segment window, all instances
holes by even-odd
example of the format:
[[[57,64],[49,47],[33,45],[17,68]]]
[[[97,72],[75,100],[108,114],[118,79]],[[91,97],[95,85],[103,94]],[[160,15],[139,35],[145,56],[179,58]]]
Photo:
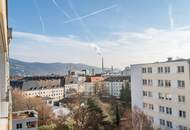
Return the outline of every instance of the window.
[[[152,92],[149,91],[148,94],[149,97],[153,97]]]
[[[179,130],[188,130],[186,126],[181,125],[177,126],[179,127]]]
[[[178,88],[184,88],[185,86],[185,81],[181,80],[176,81],[178,82]]]
[[[160,87],[164,86],[164,84],[163,80],[158,80],[158,86]]]
[[[172,115],[172,108],[166,107],[166,113]]]
[[[148,96],[147,91],[143,91],[143,96]]]
[[[171,121],[166,121],[166,124],[168,128],[173,128],[172,123]]]
[[[178,73],[183,73],[184,71],[184,66],[179,66],[177,67]]]
[[[152,68],[150,67],[148,67],[148,73],[152,73]]]
[[[165,87],[171,87],[171,81],[169,80],[165,80]]]
[[[154,110],[154,105],[153,104],[149,104],[149,109]]]
[[[170,67],[165,67],[165,73],[170,73]]]
[[[164,99],[164,98],[163,94],[159,92],[158,95],[159,100],[160,99]]]
[[[143,103],[143,108],[148,108],[148,104],[147,103]]]
[[[20,123],[18,124],[16,124],[16,128],[18,129],[22,129],[22,124]]]
[[[183,96],[179,95],[178,98],[178,102],[185,102],[185,96]]]
[[[179,117],[184,118],[186,118],[186,112],[181,110],[179,110]]]
[[[163,67],[158,67],[158,73],[163,73]]]
[[[159,112],[165,113],[163,112],[165,112],[165,110],[164,106],[159,106]]]
[[[148,116],[148,118],[151,122],[152,124],[154,121],[154,117],[150,116]]]
[[[165,95],[165,99],[168,100],[172,100],[172,98],[171,94],[166,93]]]
[[[165,120],[161,119],[160,120],[160,125],[165,126]]]
[[[152,86],[153,84],[152,80],[149,79],[148,82],[148,86]]]
[[[146,68],[142,68],[142,73],[146,73]]]
[[[147,80],[145,79],[143,79],[143,85],[147,85]]]
[[[36,127],[36,122],[34,121],[30,121],[32,122],[26,122],[26,124],[27,128],[32,128]]]

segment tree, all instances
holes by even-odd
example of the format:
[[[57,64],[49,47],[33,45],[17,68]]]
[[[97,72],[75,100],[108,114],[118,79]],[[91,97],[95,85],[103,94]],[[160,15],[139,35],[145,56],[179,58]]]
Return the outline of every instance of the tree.
[[[120,100],[125,102],[127,106],[127,107],[131,108],[131,91],[129,82],[126,81],[124,86],[122,86],[122,88],[120,92]]]
[[[102,107],[99,107],[98,103],[95,98],[91,98],[87,99],[86,103],[82,104],[76,113],[74,117],[74,118],[76,122],[76,126],[75,126],[77,130],[106,130],[106,128],[105,126],[109,125],[107,124],[109,123],[105,121],[106,116],[104,116],[103,112],[101,108]]]

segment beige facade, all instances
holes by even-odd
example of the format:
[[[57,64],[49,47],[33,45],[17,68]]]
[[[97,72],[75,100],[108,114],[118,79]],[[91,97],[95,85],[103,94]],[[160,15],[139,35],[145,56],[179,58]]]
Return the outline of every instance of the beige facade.
[[[189,60],[178,60],[174,61],[170,61],[157,63],[148,64],[134,65],[131,66],[131,78],[132,100],[132,107],[136,106],[142,109],[153,122],[155,128],[167,129],[176,130],[188,130],[190,127],[190,70],[190,65]]]
[[[9,130],[13,129],[11,127],[12,122],[11,119],[11,99],[9,91],[9,44],[10,32],[8,28],[7,13],[7,1],[5,0],[1,0],[0,3],[0,129],[5,130]]]

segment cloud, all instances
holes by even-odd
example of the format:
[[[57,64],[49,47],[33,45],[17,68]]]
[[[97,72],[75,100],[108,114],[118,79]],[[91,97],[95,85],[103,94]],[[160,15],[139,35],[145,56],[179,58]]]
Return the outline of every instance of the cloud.
[[[108,67],[112,65],[115,67],[124,67],[131,64],[153,62],[166,60],[167,57],[176,57],[189,58],[190,54],[189,49],[190,51],[190,31],[186,30],[175,30],[171,31],[158,29],[154,28],[149,28],[141,32],[116,32],[112,34],[111,39],[107,39],[99,40],[99,44],[92,42],[83,41],[75,37],[77,36],[67,37],[56,37],[44,35],[22,32],[13,32],[13,42],[11,52],[11,56],[20,58],[25,57],[25,59],[30,60],[35,57],[34,61],[40,61],[59,62],[63,60],[65,62],[77,62],[84,63],[92,65],[101,66],[101,58],[97,59],[97,53],[103,53],[105,61],[106,61],[104,65]]]
[[[118,7],[116,4],[102,9],[97,10],[88,14],[74,18],[66,21],[63,22],[65,23],[69,23],[80,20],[93,16],[104,12],[114,8]]]
[[[176,28],[176,30],[180,30],[178,31],[183,30],[189,30],[190,29],[190,25],[186,25],[186,26]]]
[[[65,36],[61,37],[51,36],[39,34],[30,33],[26,32],[15,32],[14,30],[13,35],[13,37],[16,39],[22,39],[22,40],[30,43],[31,42],[41,43],[46,44],[46,43],[51,44],[56,46],[60,46],[65,47],[63,46],[68,46],[76,48],[85,48],[89,49],[90,48],[94,50],[95,50],[96,53],[99,54],[101,53],[101,48],[96,44],[92,42],[84,42],[80,40],[76,39],[77,38],[73,36],[71,37],[72,36],[64,37]]]

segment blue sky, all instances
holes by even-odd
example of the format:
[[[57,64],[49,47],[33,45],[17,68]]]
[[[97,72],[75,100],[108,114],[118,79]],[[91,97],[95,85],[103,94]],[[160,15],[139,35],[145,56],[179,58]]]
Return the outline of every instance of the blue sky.
[[[147,62],[152,62],[165,59],[171,56],[175,58],[178,57],[189,58],[190,40],[190,22],[189,9],[190,1],[188,0],[109,0],[9,0],[9,24],[13,29],[13,40],[11,46],[10,53],[11,57],[25,61],[54,62],[64,62],[83,63],[97,66],[101,66],[101,57],[104,56],[106,66],[109,67],[112,65],[119,68],[122,68],[128,65],[133,64]]]

